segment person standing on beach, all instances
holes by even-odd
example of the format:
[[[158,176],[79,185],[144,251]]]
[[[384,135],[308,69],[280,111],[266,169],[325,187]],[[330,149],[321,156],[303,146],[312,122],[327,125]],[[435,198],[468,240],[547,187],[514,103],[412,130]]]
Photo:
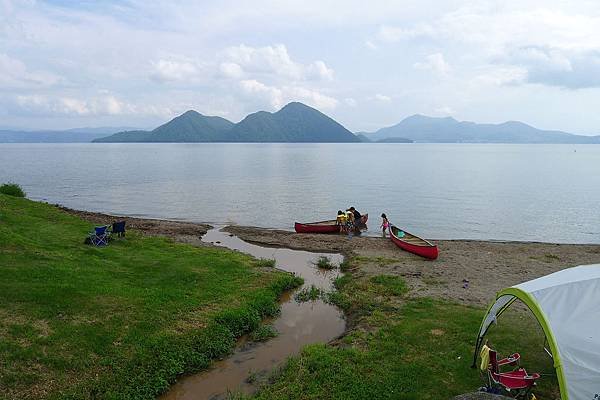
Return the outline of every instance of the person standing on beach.
[[[355,220],[353,211],[352,211],[349,209],[347,209],[346,212],[347,221],[346,225],[348,233],[351,236],[355,228]]]
[[[336,225],[340,226],[339,227],[339,232],[342,233],[346,230],[346,225],[347,219],[346,215],[343,211],[339,210],[338,211],[336,221]]]
[[[386,236],[386,232],[389,228],[389,221],[385,213],[383,213],[381,214],[382,222],[381,226],[382,230],[382,232],[384,239]]]

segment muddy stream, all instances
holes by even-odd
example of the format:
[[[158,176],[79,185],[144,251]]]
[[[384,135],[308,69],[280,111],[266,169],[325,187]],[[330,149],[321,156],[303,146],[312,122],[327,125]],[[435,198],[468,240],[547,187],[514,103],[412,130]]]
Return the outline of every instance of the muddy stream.
[[[284,294],[280,300],[281,314],[270,322],[277,331],[279,335],[265,342],[253,343],[245,336],[239,340],[233,353],[225,359],[215,362],[211,368],[198,374],[180,378],[160,400],[179,400],[226,399],[229,393],[253,393],[256,389],[253,379],[247,379],[251,376],[261,377],[266,375],[290,356],[298,353],[303,346],[313,343],[326,343],[342,335],[345,329],[345,322],[343,314],[338,308],[321,300],[299,303],[293,298],[297,290],[313,285],[327,292],[333,290],[333,280],[340,274],[339,269],[329,270],[320,270],[314,264],[320,256],[327,256],[335,266],[343,261],[343,256],[339,254],[316,253],[280,248],[270,248],[248,243],[217,228],[208,231],[203,237],[203,241],[249,254],[257,258],[275,259],[277,268],[301,276],[304,280],[304,285],[300,288]]]

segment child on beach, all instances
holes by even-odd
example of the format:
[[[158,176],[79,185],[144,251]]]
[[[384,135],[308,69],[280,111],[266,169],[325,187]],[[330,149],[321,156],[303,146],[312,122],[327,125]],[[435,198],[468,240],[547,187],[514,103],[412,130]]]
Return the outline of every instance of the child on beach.
[[[386,232],[389,228],[389,222],[385,213],[383,213],[381,214],[382,222],[381,226],[382,230],[382,232],[384,239],[386,236]]]
[[[355,221],[354,214],[349,208],[346,212],[346,227],[349,237],[351,237],[353,232],[354,232],[355,226]]]
[[[338,211],[336,220],[336,224],[337,226],[338,224],[340,233],[344,232],[346,228],[346,224],[347,220],[346,214],[343,211],[339,210]]]

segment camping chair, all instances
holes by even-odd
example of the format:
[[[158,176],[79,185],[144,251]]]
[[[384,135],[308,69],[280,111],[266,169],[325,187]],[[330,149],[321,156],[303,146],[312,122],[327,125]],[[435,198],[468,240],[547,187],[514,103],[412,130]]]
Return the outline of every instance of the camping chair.
[[[126,221],[119,221],[112,224],[112,228],[111,233],[112,235],[116,235],[119,237],[124,237],[125,235],[125,227]]]
[[[535,384],[535,381],[540,378],[540,374],[536,373],[529,375],[525,369],[519,366],[520,357],[520,353],[515,353],[498,361],[496,352],[485,345],[482,349],[482,354],[487,351],[489,358],[489,362],[487,371],[489,387],[496,385],[501,387],[509,393],[514,394],[514,398],[526,398]],[[507,372],[503,372],[499,369],[506,366],[514,367],[512,371]]]
[[[109,225],[103,226],[98,226],[94,228],[94,231],[89,234],[90,243],[96,246],[107,246],[109,241],[110,236],[110,232],[108,231]]]

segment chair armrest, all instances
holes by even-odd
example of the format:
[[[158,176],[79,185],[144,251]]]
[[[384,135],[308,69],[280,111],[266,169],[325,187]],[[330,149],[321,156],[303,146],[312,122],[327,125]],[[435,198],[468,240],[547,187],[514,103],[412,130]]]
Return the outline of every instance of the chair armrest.
[[[507,365],[507,364],[511,365],[515,365],[520,359],[520,355],[519,353],[515,353],[505,358],[497,361],[498,366]]]

